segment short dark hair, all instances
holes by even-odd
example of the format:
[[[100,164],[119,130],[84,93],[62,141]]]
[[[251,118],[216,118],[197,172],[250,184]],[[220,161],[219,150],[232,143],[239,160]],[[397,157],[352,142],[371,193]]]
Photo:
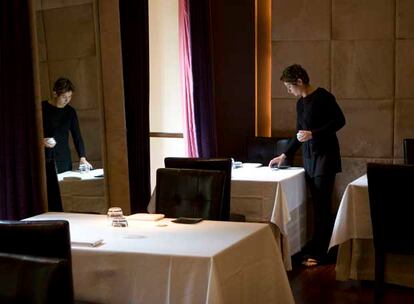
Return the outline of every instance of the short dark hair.
[[[280,79],[281,81],[294,84],[297,83],[298,79],[301,79],[304,84],[309,84],[309,78],[308,74],[304,68],[300,65],[298,64],[294,64],[285,68],[282,74]]]
[[[72,91],[72,92],[75,91],[75,88],[73,84],[70,80],[66,78],[60,77],[55,82],[53,87],[53,91],[55,92],[57,96],[59,96],[67,92]]]

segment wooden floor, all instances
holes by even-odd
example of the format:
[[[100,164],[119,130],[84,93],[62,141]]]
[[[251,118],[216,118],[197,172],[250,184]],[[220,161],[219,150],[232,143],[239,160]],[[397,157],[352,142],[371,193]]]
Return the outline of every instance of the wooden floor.
[[[293,270],[288,272],[288,276],[295,300],[296,304],[347,304],[374,303],[373,298],[373,282],[363,281],[348,281],[344,282],[335,280],[335,264],[314,267],[308,268],[296,263],[293,266]],[[385,295],[382,303],[388,303],[397,304],[401,303],[405,304],[414,303],[414,289],[392,285],[387,285]]]

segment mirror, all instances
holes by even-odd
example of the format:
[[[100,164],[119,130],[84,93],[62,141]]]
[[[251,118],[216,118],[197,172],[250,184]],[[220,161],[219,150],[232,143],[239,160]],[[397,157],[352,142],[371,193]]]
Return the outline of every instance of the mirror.
[[[70,79],[75,88],[70,104],[76,111],[88,161],[93,165],[94,169],[102,169],[104,165],[103,159],[104,135],[103,137],[104,123],[102,106],[102,84],[99,36],[99,29],[97,0],[70,0],[66,1],[52,0],[37,0],[36,7],[36,16],[40,74],[42,100],[49,100],[53,98],[52,91],[53,85],[56,79],[63,77]],[[106,213],[108,205],[105,195],[105,182],[101,171],[95,171],[87,177],[79,172],[59,174],[59,183],[64,211],[78,212]],[[69,140],[72,159],[72,170],[76,171],[79,166],[79,157],[74,146],[71,134]]]

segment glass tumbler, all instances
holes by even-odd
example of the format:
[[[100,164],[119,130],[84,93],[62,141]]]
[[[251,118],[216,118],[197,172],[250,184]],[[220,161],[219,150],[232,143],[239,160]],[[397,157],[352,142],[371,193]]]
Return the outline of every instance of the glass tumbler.
[[[121,208],[119,207],[112,207],[108,209],[107,216],[108,224],[109,226],[113,226],[113,223],[114,219],[118,219],[123,217],[123,213]]]

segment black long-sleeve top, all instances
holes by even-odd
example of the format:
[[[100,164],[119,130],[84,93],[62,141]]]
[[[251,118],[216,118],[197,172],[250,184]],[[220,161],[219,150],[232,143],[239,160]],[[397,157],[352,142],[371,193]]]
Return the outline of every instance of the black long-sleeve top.
[[[302,130],[312,131],[312,139],[303,143],[303,156],[305,171],[312,177],[327,174],[334,174],[341,171],[341,163],[339,142],[335,133],[345,125],[345,118],[342,111],[336,101],[335,97],[329,92],[322,88],[318,88],[306,97],[302,97],[298,100],[296,108],[297,114],[297,131]],[[302,143],[298,141],[295,136],[291,141],[285,152],[286,155],[292,155],[298,150]]]
[[[52,137],[56,140],[56,144],[54,148],[45,148],[46,159],[55,159],[55,161],[60,162],[71,161],[71,155],[69,145],[69,131],[71,132],[72,138],[79,157],[85,157],[85,149],[79,126],[78,118],[75,109],[69,105],[62,108],[55,107],[47,101],[42,101],[43,125],[44,138]]]

